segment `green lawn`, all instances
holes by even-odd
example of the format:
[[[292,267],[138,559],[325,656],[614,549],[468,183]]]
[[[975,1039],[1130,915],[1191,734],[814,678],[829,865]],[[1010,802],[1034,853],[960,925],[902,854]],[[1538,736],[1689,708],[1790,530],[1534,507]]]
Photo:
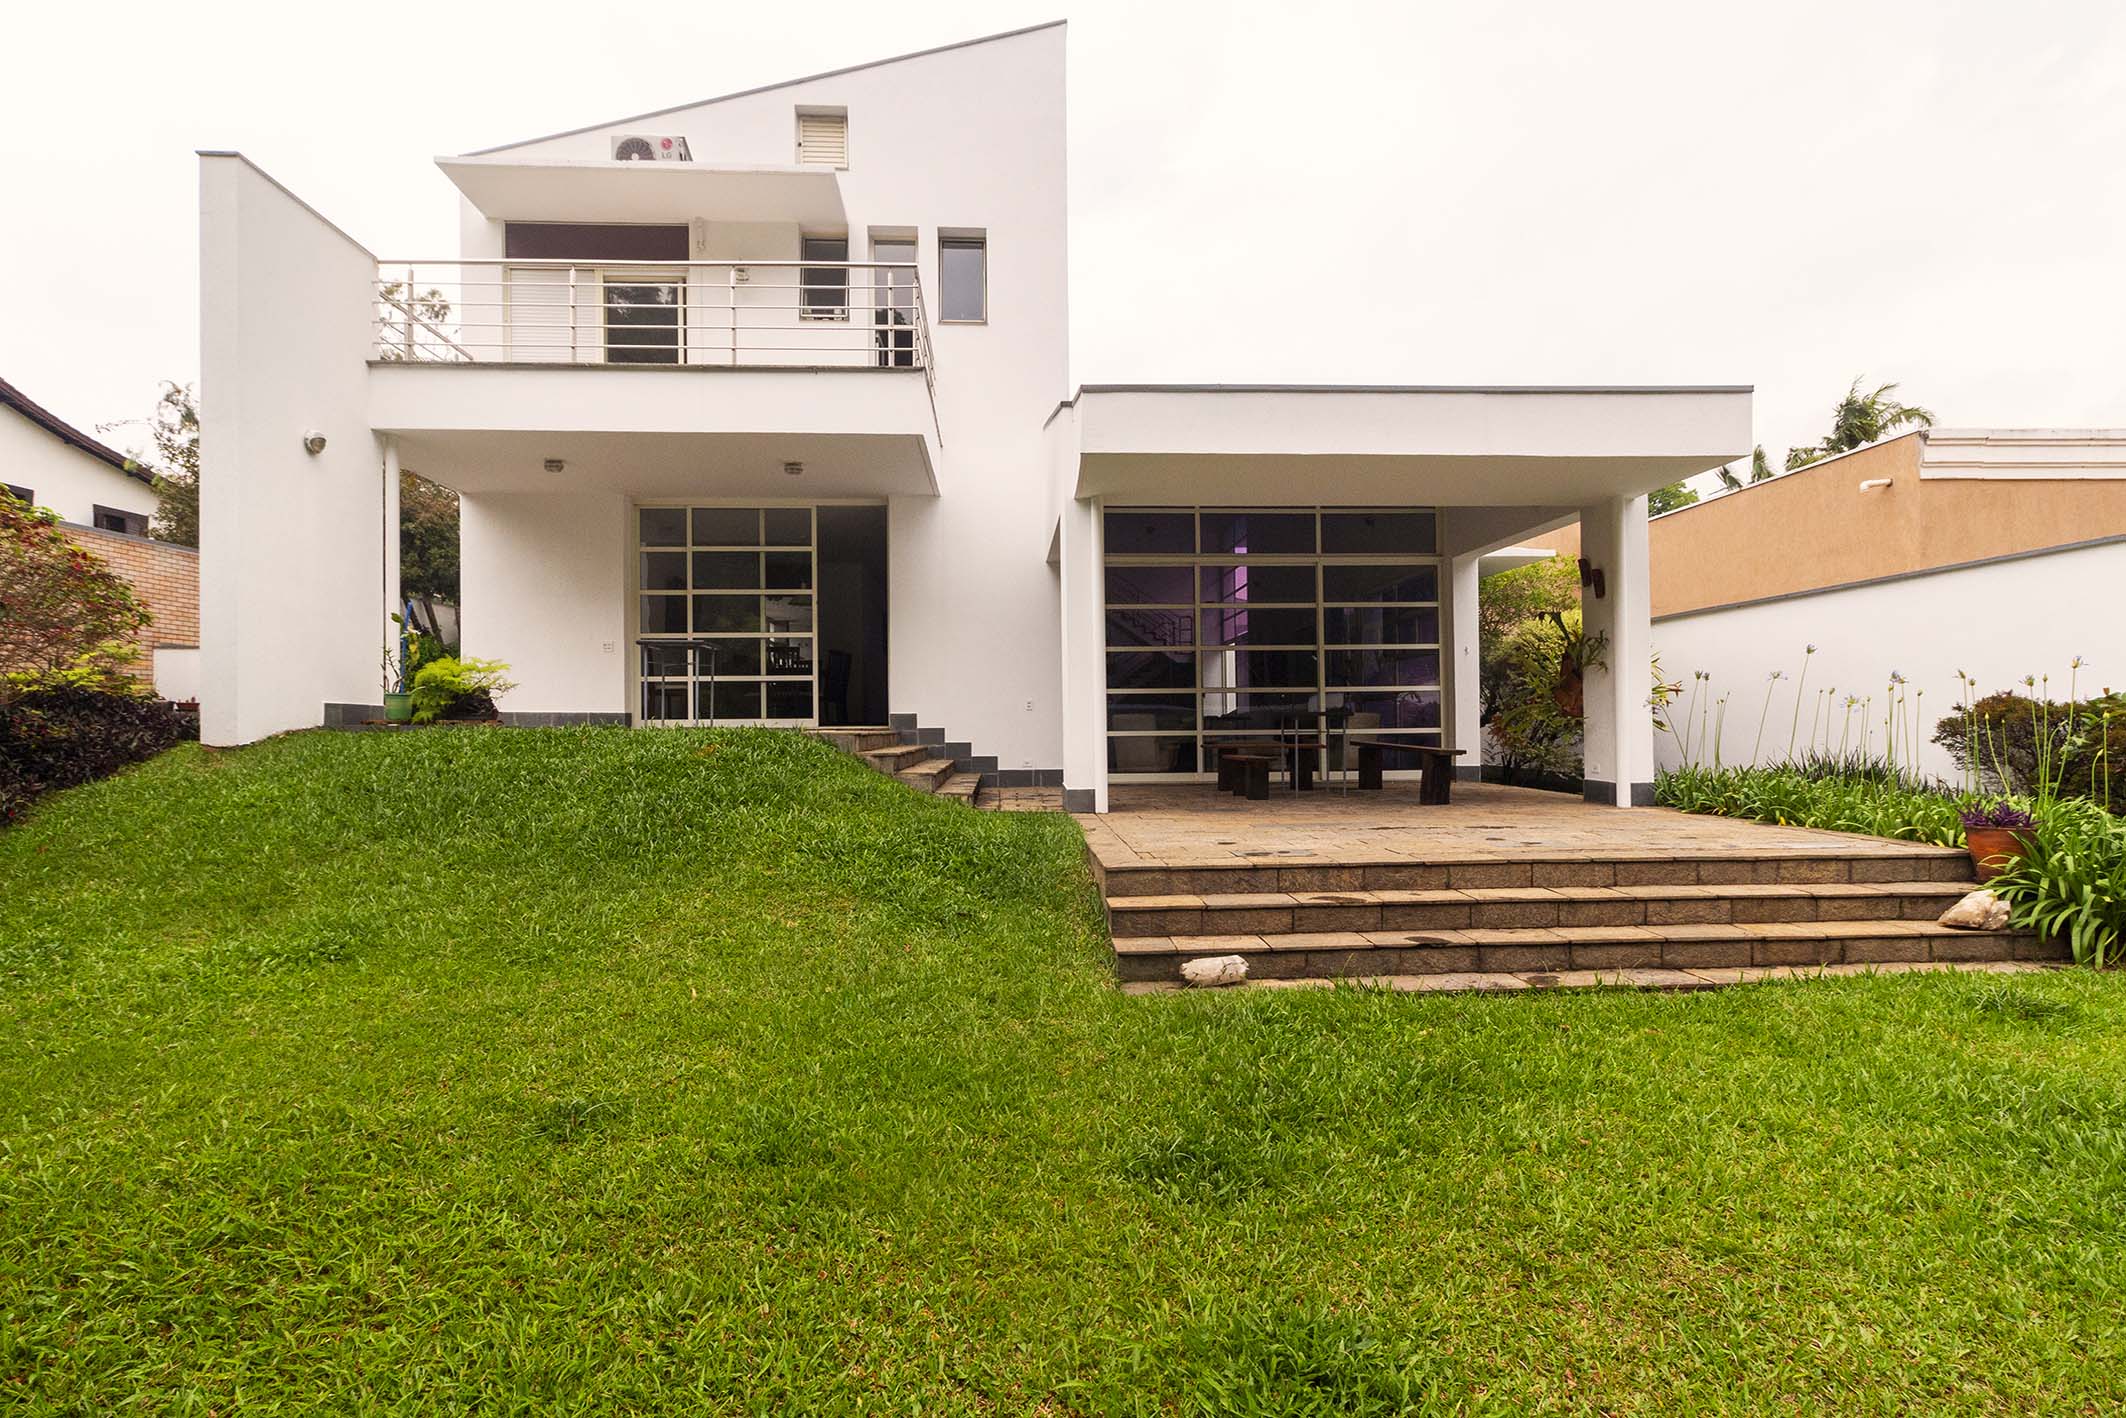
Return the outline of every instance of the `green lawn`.
[[[398,735],[302,735],[233,753],[187,749],[45,804],[0,836],[0,1404],[79,1412],[300,1410],[1381,1413],[1401,1411],[2102,1411],[2126,1404],[2126,979],[2089,973],[1848,979],[1690,995],[1415,996],[1332,990],[1126,997],[1116,993],[1074,826],[1064,817],[975,813],[927,799],[793,734],[470,730]]]

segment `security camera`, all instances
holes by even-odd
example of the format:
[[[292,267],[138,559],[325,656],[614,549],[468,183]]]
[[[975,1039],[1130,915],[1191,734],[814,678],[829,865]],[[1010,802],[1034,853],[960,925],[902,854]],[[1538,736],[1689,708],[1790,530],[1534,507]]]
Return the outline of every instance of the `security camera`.
[[[314,430],[306,431],[303,440],[303,445],[307,453],[314,456],[322,453],[328,444],[325,434]]]

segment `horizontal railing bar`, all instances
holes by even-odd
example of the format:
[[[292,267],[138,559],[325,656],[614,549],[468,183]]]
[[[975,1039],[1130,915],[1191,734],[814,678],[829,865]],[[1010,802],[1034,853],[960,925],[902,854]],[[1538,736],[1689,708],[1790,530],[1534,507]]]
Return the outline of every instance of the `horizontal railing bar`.
[[[498,257],[494,258],[443,258],[378,261],[379,273],[410,267],[414,269],[475,266],[567,270],[592,270],[610,268],[657,270],[698,269],[722,270],[751,267],[905,271],[920,275],[920,262],[869,262],[795,258],[720,258],[712,260],[647,260],[632,258],[591,258],[579,259]]]

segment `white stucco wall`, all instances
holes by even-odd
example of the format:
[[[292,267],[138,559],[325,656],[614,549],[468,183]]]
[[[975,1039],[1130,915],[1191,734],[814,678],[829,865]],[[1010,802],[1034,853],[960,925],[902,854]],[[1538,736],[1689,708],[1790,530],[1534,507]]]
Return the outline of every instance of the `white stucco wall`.
[[[376,704],[381,694],[384,487],[380,450],[367,422],[365,357],[370,336],[373,257],[240,156],[207,154],[201,158],[202,738],[208,744],[235,744],[322,722],[325,702]],[[302,444],[310,429],[327,437],[325,452],[312,456]]]
[[[847,108],[850,163],[839,175],[852,260],[869,260],[872,233],[914,230],[936,364],[937,418],[942,445],[936,497],[896,497],[889,504],[890,708],[945,730],[1008,769],[1061,767],[1058,580],[1045,559],[1054,527],[1041,425],[1068,389],[1064,29],[1052,27],[512,148],[511,157],[605,160],[615,131],[684,135],[698,164],[780,166],[795,161],[795,112],[800,105]],[[465,576],[466,653],[510,658],[522,687],[508,707],[525,709],[578,696],[605,673],[596,641],[532,656],[507,652],[544,632],[533,610],[511,623],[510,599],[481,584],[500,564],[475,558],[469,512]],[[987,323],[977,325],[937,323],[939,230],[983,232],[988,242]],[[502,227],[467,207],[461,213],[466,257],[501,255]],[[732,233],[697,230],[696,259],[736,255]],[[746,235],[773,240],[759,255],[795,255],[795,226]],[[576,548],[554,545],[546,553],[574,559]],[[613,575],[626,575],[624,552]]]
[[[150,486],[116,469],[108,463],[64,441],[10,407],[0,405],[0,482],[28,489],[34,494],[34,504],[53,510],[63,521],[92,526],[94,509],[97,505],[152,517],[160,502]]]
[[[1873,698],[1873,745],[1879,753],[1884,744],[1884,708],[1891,672],[1902,673],[1914,700],[1905,720],[1919,719],[1919,768],[1949,778],[1957,771],[1947,754],[1930,742],[1934,724],[1952,712],[1960,694],[1958,669],[1976,678],[1981,694],[2020,688],[2022,677],[2050,675],[2050,697],[2066,699],[2070,661],[2081,656],[2080,689],[2085,696],[2103,687],[2126,688],[2126,621],[2119,612],[2119,588],[2126,587],[2126,539],[1753,605],[1674,616],[1653,623],[1653,642],[1666,678],[1684,681],[1687,703],[1695,670],[1711,672],[1706,700],[1729,694],[1720,758],[1729,764],[1786,759],[1798,699],[1797,753],[1807,746],[1820,690],[1834,689],[1838,706],[1849,695]],[[1845,710],[1827,705],[1817,723],[1817,741],[1837,751]],[[1669,735],[1656,736],[1662,765],[1676,763],[1680,746]],[[1860,715],[1855,711],[1850,747],[1860,745]],[[1686,708],[1674,711],[1680,732]]]
[[[461,648],[465,654],[507,661],[516,688],[498,706],[508,713],[618,713],[628,709],[632,646],[628,645],[630,510],[628,499],[614,493],[490,494],[461,497]]]

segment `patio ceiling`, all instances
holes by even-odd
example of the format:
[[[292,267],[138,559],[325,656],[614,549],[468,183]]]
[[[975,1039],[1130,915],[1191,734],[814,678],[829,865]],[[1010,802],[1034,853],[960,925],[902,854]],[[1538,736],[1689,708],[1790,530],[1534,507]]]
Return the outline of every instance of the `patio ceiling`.
[[[1123,504],[1231,502],[1258,505],[1290,503],[1574,506],[1647,491],[1746,455],[1750,446],[1750,390],[1737,387],[1679,388],[1088,385],[1051,420],[1052,435],[1077,443],[1072,495]]]
[[[836,170],[820,167],[717,166],[687,162],[633,162],[477,157],[438,157],[437,166],[482,214],[496,220],[624,222],[682,222],[694,219],[733,222],[781,222],[833,227],[847,222]]]

